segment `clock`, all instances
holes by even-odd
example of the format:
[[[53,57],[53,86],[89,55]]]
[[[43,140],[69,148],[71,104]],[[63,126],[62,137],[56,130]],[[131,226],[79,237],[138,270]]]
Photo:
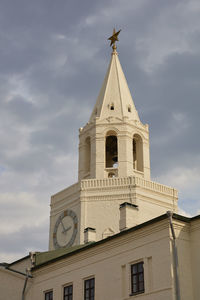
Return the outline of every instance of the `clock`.
[[[68,247],[72,246],[75,240],[77,234],[78,226],[78,219],[74,211],[68,209],[68,210],[63,211],[58,218],[55,224],[53,234],[53,242],[55,249],[57,249],[61,247]]]

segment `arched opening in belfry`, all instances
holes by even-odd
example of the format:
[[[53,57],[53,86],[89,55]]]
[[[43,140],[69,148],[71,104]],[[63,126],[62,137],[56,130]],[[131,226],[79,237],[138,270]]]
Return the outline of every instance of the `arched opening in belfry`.
[[[117,168],[118,166],[118,153],[117,136],[112,133],[106,137],[106,168]]]
[[[133,168],[138,171],[143,172],[144,168],[143,167],[143,142],[141,136],[137,134],[134,134],[133,139],[133,144],[132,142],[133,148]]]
[[[89,173],[90,172],[91,156],[91,144],[90,137],[87,137],[85,141],[85,161],[84,159],[85,163],[85,173]]]

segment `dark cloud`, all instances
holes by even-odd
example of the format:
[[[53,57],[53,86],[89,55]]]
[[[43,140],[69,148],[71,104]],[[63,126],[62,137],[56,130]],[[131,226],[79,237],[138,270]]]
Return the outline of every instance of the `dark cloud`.
[[[2,0],[0,14],[0,138],[1,142],[0,153],[0,185],[1,193],[9,193],[12,205],[18,201],[17,195],[25,190],[28,197],[41,200],[47,208],[50,195],[77,181],[78,139],[78,129],[88,121],[101,86],[110,58],[110,51],[107,39],[114,26],[122,29],[118,46],[119,57],[142,122],[150,124],[151,157],[152,177],[166,184],[177,185],[181,190],[181,208],[195,214],[199,207],[197,188],[199,177],[199,137],[200,51],[200,26],[199,15],[200,5],[193,9],[193,1],[169,0],[170,1],[144,0],[74,1],[70,0],[48,1],[18,1]],[[48,240],[47,225],[42,224],[43,220],[40,214],[40,224],[26,227],[22,226],[12,234],[2,237],[6,249],[15,248],[16,253],[26,254],[24,250],[32,247],[47,248],[43,241],[45,233]],[[21,225],[25,224],[25,216],[28,209],[20,205],[20,212]],[[6,215],[10,208],[1,200],[1,212]],[[12,221],[14,225],[20,215],[13,210]],[[36,201],[36,211],[40,211],[40,204]],[[44,216],[48,220],[49,210],[47,209]],[[194,174],[192,186],[189,179]],[[191,206],[186,200],[191,197]],[[32,243],[28,236],[34,236]],[[4,198],[4,194],[0,194],[0,200]]]

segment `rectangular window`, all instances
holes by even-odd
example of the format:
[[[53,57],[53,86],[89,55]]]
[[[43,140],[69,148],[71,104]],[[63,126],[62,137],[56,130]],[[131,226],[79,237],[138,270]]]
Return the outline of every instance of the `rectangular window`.
[[[144,273],[143,262],[141,262],[131,265],[131,293],[134,294],[144,293]]]
[[[85,280],[84,285],[84,300],[94,300],[95,298],[94,299],[95,289],[95,280],[96,279],[93,278]]]
[[[45,292],[45,300],[53,300],[53,291],[47,291],[49,292]]]
[[[73,298],[73,286],[71,285],[67,286],[65,286],[64,289],[64,293],[63,300],[72,300]]]

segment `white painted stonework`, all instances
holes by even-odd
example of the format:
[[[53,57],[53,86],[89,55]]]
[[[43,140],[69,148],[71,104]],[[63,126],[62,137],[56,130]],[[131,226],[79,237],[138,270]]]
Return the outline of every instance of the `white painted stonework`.
[[[135,217],[135,224],[138,224],[162,214],[169,210],[177,212],[177,192],[175,189],[150,181],[149,135],[148,125],[143,125],[140,120],[131,95],[115,49],[112,54],[110,63],[101,89],[89,121],[85,126],[79,130],[79,182],[52,196],[51,201],[50,232],[49,249],[54,250],[53,239],[55,224],[60,214],[67,209],[71,209],[76,213],[78,220],[78,233],[74,242],[75,245],[84,243],[84,232],[85,228],[90,227],[96,229],[96,239],[99,240],[105,237],[105,232],[110,232],[110,235],[119,232],[120,213],[119,208],[120,204],[128,202],[139,206]],[[107,167],[106,146],[106,140],[108,136],[114,136],[117,141],[117,164],[112,166]],[[135,139],[135,145],[137,154],[133,155],[133,139]],[[113,163],[111,159],[109,163]]]

